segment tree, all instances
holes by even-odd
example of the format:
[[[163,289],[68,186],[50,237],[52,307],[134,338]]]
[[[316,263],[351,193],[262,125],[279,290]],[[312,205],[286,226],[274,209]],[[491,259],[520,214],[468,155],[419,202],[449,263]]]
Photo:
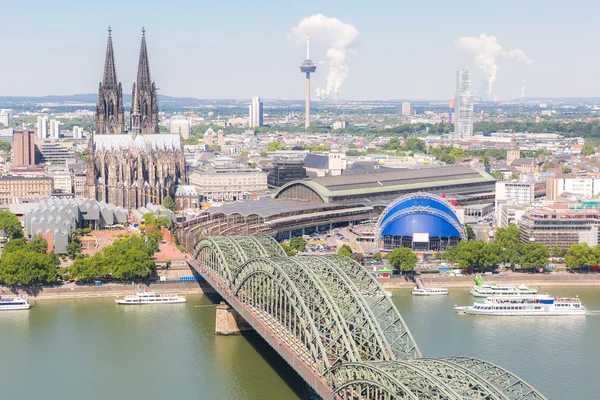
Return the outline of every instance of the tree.
[[[564,165],[562,168],[562,173],[565,174],[571,174],[572,170],[568,165]]]
[[[73,261],[78,255],[80,255],[82,252],[80,239],[77,237],[72,237],[72,239],[68,244],[66,248],[67,254]]]
[[[12,152],[11,151],[11,144],[7,142],[3,141],[0,141],[0,151],[4,151],[8,153]]]
[[[305,251],[307,243],[307,242],[304,238],[300,237],[295,237],[291,239],[290,240],[289,244],[292,249],[296,250],[296,252],[301,252]]]
[[[27,245],[28,248],[32,251],[43,254],[46,254],[48,247],[48,242],[40,235],[34,235]]]
[[[466,154],[464,150],[460,148],[452,148],[449,153],[448,156],[454,159],[459,158],[466,157]]]
[[[560,247],[556,245],[555,245],[551,248],[550,252],[550,256],[555,258],[559,258],[564,257],[567,251],[567,250]],[[598,246],[597,245],[594,249],[595,252],[595,250]]]
[[[540,243],[532,242],[523,246],[523,254],[521,264],[522,267],[527,269],[532,268],[539,267],[543,267],[548,264],[549,252],[547,247]]]
[[[344,244],[337,252],[337,254],[348,257],[352,258],[352,250],[348,245]]]
[[[5,245],[2,252],[3,255],[6,254],[10,253],[19,249],[23,249],[27,247],[27,245],[24,238],[16,238],[18,239],[13,239],[8,241]]]
[[[25,248],[22,248],[17,250],[3,255],[0,261],[0,280],[9,286],[18,285],[30,285],[36,283],[51,283],[56,282],[58,276],[56,268],[58,264],[58,258],[52,255],[37,253]]]
[[[269,157],[268,156],[267,152],[263,151],[260,152],[260,157],[265,158]]]
[[[174,211],[175,211],[175,203],[172,197],[168,195],[163,199],[162,206],[169,210]]]
[[[198,137],[194,136],[190,136],[190,137],[184,140],[184,145],[199,145],[199,141]]]
[[[171,226],[171,222],[168,217],[162,215],[158,215],[158,216],[151,212],[147,212],[149,213],[145,213],[142,217],[143,220],[145,225],[151,225],[159,227],[162,226],[167,228]]]
[[[476,236],[471,226],[467,224],[465,224],[465,230],[469,241],[474,240],[475,240]]]
[[[271,142],[270,141],[267,145],[267,151],[272,151],[285,150],[285,145],[282,144],[282,143],[275,141]]]
[[[495,235],[495,243],[499,244],[501,262],[507,263],[511,265],[520,264],[523,250],[523,246],[520,242],[520,231],[517,225],[511,224],[506,228],[498,228]]]
[[[574,244],[570,247],[565,256],[565,263],[568,269],[580,268],[586,265],[595,265],[597,261],[596,257],[592,248],[587,245],[587,242],[582,244]]]
[[[23,237],[23,230],[21,224],[16,215],[8,211],[0,211],[0,230],[4,230],[8,235],[11,239]]]
[[[289,243],[281,243],[281,246],[288,256],[295,256],[297,252],[297,251],[290,246]]]
[[[380,252],[377,252],[373,254],[372,259],[376,261],[380,261],[382,260],[382,256]]]
[[[409,248],[403,247],[399,247],[401,248],[396,248],[389,254],[388,259],[390,265],[400,271],[407,271],[414,270],[417,262],[417,256]]]
[[[426,145],[425,141],[422,140],[417,138],[406,138],[405,143],[404,150],[409,151],[411,151],[417,153],[426,153],[427,149],[427,145]]]
[[[504,174],[499,170],[495,170],[490,173],[490,174],[492,177],[498,181],[503,181],[504,177]]]
[[[589,156],[595,154],[595,147],[588,143],[585,143],[582,148],[581,151],[581,155],[584,156]]]
[[[214,144],[209,146],[209,151],[212,152],[221,152],[221,146],[217,145],[218,144]]]

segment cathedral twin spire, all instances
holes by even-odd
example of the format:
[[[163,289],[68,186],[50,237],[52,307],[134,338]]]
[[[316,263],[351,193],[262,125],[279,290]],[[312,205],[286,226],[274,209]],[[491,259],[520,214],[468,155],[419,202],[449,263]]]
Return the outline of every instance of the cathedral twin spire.
[[[100,84],[96,112],[96,134],[119,134],[125,132],[122,92],[122,87],[117,78],[112,39],[112,31],[109,26],[109,31],[107,46],[103,80]],[[151,79],[144,28],[142,28],[142,39],[140,51],[137,79],[133,86],[130,130],[133,135],[159,133],[158,122],[158,110],[157,91],[154,83]]]

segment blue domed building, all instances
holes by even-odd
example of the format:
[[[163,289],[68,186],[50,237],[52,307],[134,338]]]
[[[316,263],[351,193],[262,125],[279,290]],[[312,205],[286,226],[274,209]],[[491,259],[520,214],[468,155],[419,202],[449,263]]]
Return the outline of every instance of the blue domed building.
[[[379,247],[382,251],[390,251],[398,247],[408,247],[415,251],[438,251],[443,250],[450,246],[454,246],[461,240],[466,240],[466,233],[451,204],[439,196],[427,193],[416,193],[403,196],[391,203],[381,214],[377,224]]]

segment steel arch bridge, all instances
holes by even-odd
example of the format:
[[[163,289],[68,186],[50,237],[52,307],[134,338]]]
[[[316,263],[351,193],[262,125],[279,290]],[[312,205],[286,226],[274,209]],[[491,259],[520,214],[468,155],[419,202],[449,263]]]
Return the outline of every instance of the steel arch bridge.
[[[508,370],[484,361],[466,357],[424,358],[402,317],[379,283],[357,263],[346,257],[336,255],[288,257],[276,241],[269,236],[222,236],[200,238],[188,251],[195,257],[191,264],[251,326],[325,399],[418,399],[537,400],[546,398]]]

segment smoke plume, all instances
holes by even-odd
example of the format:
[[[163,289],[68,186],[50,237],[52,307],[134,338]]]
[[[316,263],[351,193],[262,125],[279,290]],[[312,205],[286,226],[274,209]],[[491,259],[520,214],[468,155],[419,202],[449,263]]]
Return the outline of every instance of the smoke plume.
[[[305,44],[307,34],[310,34],[311,42],[316,42],[324,45],[329,49],[325,52],[329,63],[329,69],[326,81],[326,85],[325,89],[317,88],[319,96],[328,97],[333,93],[337,93],[349,74],[349,68],[347,64],[348,58],[356,53],[350,47],[359,34],[358,30],[352,25],[344,23],[336,18],[329,18],[320,13],[304,19],[297,26],[292,28],[289,36],[289,38],[299,45]]]
[[[460,49],[475,55],[475,63],[486,75],[488,79],[488,95],[490,95],[497,75],[498,67],[496,59],[501,56],[501,57],[531,64],[533,61],[526,55],[522,49],[518,48],[508,50],[504,50],[498,42],[496,37],[480,34],[479,36],[467,37],[462,37],[458,40],[457,44]]]

